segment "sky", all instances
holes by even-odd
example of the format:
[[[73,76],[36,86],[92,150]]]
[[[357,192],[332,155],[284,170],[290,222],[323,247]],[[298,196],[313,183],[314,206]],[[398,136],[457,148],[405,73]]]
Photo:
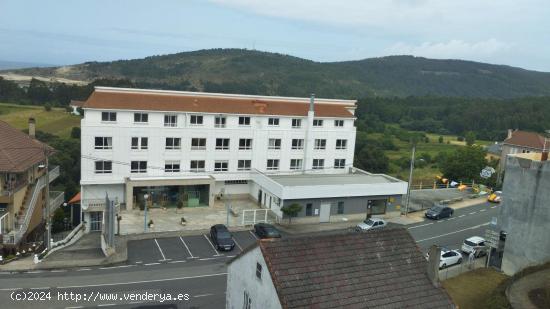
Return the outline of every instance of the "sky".
[[[282,53],[322,62],[352,60],[393,55],[411,55],[443,59],[461,59],[516,66],[539,71],[550,71],[550,0],[288,0],[264,1],[260,0],[87,0],[0,0],[0,60],[65,65],[85,62],[140,58],[147,56],[213,48],[243,48]]]

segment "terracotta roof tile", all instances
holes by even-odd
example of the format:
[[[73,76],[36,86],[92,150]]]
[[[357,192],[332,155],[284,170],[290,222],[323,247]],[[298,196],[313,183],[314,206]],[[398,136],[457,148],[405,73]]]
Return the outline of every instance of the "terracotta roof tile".
[[[22,172],[45,159],[44,154],[44,147],[47,147],[50,151],[52,148],[32,138],[26,134],[3,121],[0,121],[0,172]]]
[[[528,147],[537,149],[542,150],[544,146],[544,142],[545,138],[538,134],[533,132],[523,131],[516,130],[512,132],[512,137],[505,139],[503,143],[506,144],[520,146]]]
[[[387,229],[365,233],[356,233],[290,238],[273,241],[260,241],[259,245],[269,270],[283,308],[378,308],[454,308],[454,304],[443,289],[432,286],[426,274],[426,262],[411,236],[405,229]]]
[[[206,94],[194,95],[187,93],[178,94],[174,92],[170,94],[142,91],[137,92],[96,90],[96,89],[84,104],[84,108],[105,109],[119,109],[163,111],[170,111],[237,114],[260,115],[307,116],[309,108],[309,103],[295,102],[291,100],[285,101],[278,99],[271,99],[267,97],[260,99],[244,96],[240,97],[236,96],[207,96]],[[348,109],[350,105],[338,104],[315,103],[315,116],[323,117],[353,118],[354,116]]]

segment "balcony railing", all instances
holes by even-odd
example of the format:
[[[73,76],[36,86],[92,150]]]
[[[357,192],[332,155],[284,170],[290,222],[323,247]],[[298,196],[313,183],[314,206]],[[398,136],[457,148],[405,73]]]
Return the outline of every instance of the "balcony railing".
[[[50,184],[52,182],[59,177],[60,173],[60,169],[59,166],[53,166],[49,171],[49,180]]]
[[[21,189],[29,184],[27,178],[23,177],[17,181],[13,182],[7,182],[5,186],[0,193],[0,196],[10,196],[17,192]]]

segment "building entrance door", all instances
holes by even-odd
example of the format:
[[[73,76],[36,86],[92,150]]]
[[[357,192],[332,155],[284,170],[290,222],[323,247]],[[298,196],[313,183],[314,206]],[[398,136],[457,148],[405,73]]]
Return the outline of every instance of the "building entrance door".
[[[262,203],[262,197],[263,193],[262,190],[259,190],[258,193],[258,205],[260,205],[261,207]]]
[[[90,212],[90,230],[93,231],[101,231],[102,229],[103,213],[101,212]]]
[[[331,221],[330,220],[331,203],[321,203],[320,208],[320,213],[319,217],[320,223],[323,223]]]

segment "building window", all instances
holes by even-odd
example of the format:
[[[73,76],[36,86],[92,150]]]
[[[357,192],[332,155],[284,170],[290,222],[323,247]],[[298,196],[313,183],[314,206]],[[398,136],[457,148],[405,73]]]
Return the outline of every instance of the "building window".
[[[290,162],[290,169],[293,170],[297,170],[302,169],[303,165],[303,160],[301,159],[291,159]]]
[[[146,137],[132,137],[131,142],[131,149],[135,150],[139,149],[144,150],[148,149],[148,138]]]
[[[279,126],[279,118],[268,118],[268,125],[271,126]]]
[[[165,148],[166,150],[170,150],[181,149],[181,138],[179,138],[167,137],[165,141]]]
[[[250,117],[246,116],[240,116],[239,119],[239,125],[244,126],[249,126],[250,124]]]
[[[301,128],[302,121],[303,120],[294,118],[293,120],[292,118],[292,128]]]
[[[190,118],[190,124],[193,125],[202,125],[203,123],[203,116],[201,115],[191,115]]]
[[[217,138],[216,141],[216,150],[228,150],[230,145],[230,139],[226,138]]]
[[[251,170],[251,160],[238,160],[238,170],[241,171],[246,171]]]
[[[191,141],[191,150],[205,150],[206,148],[206,138],[192,138]]]
[[[148,114],[146,113],[134,113],[134,123],[148,123]]]
[[[228,161],[215,161],[214,166],[214,171],[228,171]]]
[[[95,173],[98,174],[111,174],[112,172],[112,161],[95,161]]]
[[[323,120],[321,119],[314,119],[313,122],[313,126],[316,127],[322,127],[323,125]]]
[[[261,279],[262,275],[262,267],[260,263],[257,263],[256,268],[256,277],[260,279]]]
[[[224,116],[216,116],[215,119],[215,127],[218,128],[225,128],[226,126],[226,117]]]
[[[147,171],[147,161],[131,161],[131,173],[146,173]]]
[[[345,139],[337,139],[336,142],[336,149],[338,150],[347,149],[347,140]]]
[[[344,120],[334,120],[334,126],[337,127],[344,127]]]
[[[324,167],[324,159],[313,159],[313,164],[312,169],[323,169]]]
[[[164,126],[167,127],[176,127],[177,125],[177,115],[164,115]]]
[[[112,137],[95,137],[95,149],[112,149]]]
[[[346,164],[345,163],[345,159],[335,159],[334,162],[334,168],[337,169],[344,169]]]
[[[180,172],[180,162],[178,161],[166,161],[165,164],[165,172],[169,173]]]
[[[267,170],[278,170],[279,168],[279,159],[268,159],[267,162]]]
[[[191,160],[190,163],[190,168],[191,172],[201,172],[205,171],[205,161],[203,160]]]
[[[312,216],[313,214],[313,205],[311,203],[307,203],[309,204],[306,204],[306,216]]]
[[[117,120],[117,116],[116,112],[102,112],[102,121],[107,122],[116,122]]]
[[[252,139],[239,139],[239,150],[248,150],[252,149]]]
[[[303,149],[304,147],[304,140],[302,139],[292,139],[292,145],[291,149],[296,150]]]
[[[337,205],[337,214],[344,214],[344,203],[343,201],[339,201]]]
[[[315,142],[314,149],[318,150],[322,150],[326,149],[326,139],[315,139]]]
[[[250,296],[247,291],[244,291],[244,296],[243,309],[250,309],[252,308],[251,304],[252,300],[251,300]]]
[[[269,142],[268,149],[273,150],[277,150],[281,149],[281,139],[269,139]]]

